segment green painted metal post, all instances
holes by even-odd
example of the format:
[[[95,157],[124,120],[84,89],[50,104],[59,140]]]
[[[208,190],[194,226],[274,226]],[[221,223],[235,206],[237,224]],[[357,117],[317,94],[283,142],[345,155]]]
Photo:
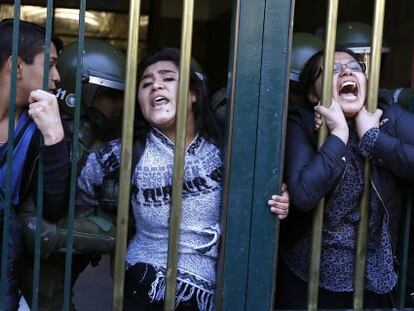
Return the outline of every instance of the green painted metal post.
[[[71,169],[71,176],[70,189],[67,234],[65,266],[64,295],[64,299],[63,310],[70,310],[71,292],[71,276],[72,258],[73,236],[73,227],[75,212],[75,197],[77,174],[77,161],[79,158],[79,139],[78,141],[79,133],[80,118],[81,92],[81,83],[82,79],[83,57],[84,39],[85,25],[86,0],[80,0],[79,25],[78,42],[77,61],[76,82],[75,95],[76,101],[73,128],[72,158]]]
[[[261,73],[256,150],[255,170],[252,209],[252,214],[248,272],[247,303],[246,310],[272,310],[274,303],[274,297],[276,273],[279,220],[269,210],[267,203],[272,194],[279,192],[283,173],[285,127],[287,111],[289,60],[292,28],[294,1],[278,0],[266,0],[263,38]]]
[[[227,163],[230,164],[229,173],[226,177],[229,189],[224,203],[227,207],[225,240],[222,282],[222,296],[221,306],[223,311],[245,310],[246,300],[250,230],[252,195],[254,173],[257,121],[260,81],[261,55],[265,0],[239,0],[234,15],[239,14],[238,23],[233,29],[238,33],[237,44],[234,48],[234,54],[238,56],[234,63],[235,70],[233,72],[234,85],[229,85],[230,88],[234,88],[234,97],[228,100],[233,103],[234,112],[232,118],[234,126],[228,130],[231,137],[231,154],[227,154]]]
[[[16,87],[17,75],[17,61],[19,36],[20,0],[16,0],[14,10],[13,34],[12,55],[11,86],[9,108],[9,121],[7,147],[7,169],[6,173],[4,209],[3,223],[2,254],[0,289],[0,310],[4,309],[6,285],[7,283],[7,268],[10,226],[10,215],[12,195],[12,160],[14,145],[15,108],[17,85]]]
[[[44,173],[43,158],[40,153],[38,168],[37,193],[36,216],[35,248],[35,253],[34,264],[32,302],[31,311],[38,311],[39,288],[40,280],[41,245],[41,233],[43,218],[42,220],[43,210],[43,201],[44,179]],[[52,12],[53,6],[53,0],[48,0],[47,5],[47,16],[45,42],[44,57],[43,84],[43,90],[48,91],[49,89],[49,61],[52,30],[52,22],[53,16]],[[44,143],[42,135],[39,142],[41,147]]]
[[[236,36],[232,53],[236,58],[233,63],[230,105],[232,113],[229,132],[231,153],[227,155],[228,172],[226,177],[228,188],[224,204],[227,211],[225,234],[222,274],[222,298],[220,302],[221,310],[271,310],[273,304],[274,272],[276,261],[277,221],[267,208],[267,201],[272,193],[277,192],[281,181],[283,135],[287,87],[288,59],[290,42],[292,1],[256,0],[240,0],[235,2],[234,21],[234,29]]]

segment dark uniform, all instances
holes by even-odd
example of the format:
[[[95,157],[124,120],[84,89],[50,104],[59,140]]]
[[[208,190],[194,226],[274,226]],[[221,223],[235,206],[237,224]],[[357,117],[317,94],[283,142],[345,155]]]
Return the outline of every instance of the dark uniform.
[[[97,150],[106,142],[119,137],[121,133],[121,115],[123,99],[125,68],[125,56],[111,45],[103,41],[92,39],[85,39],[83,68],[82,73],[82,95],[81,116],[79,132],[80,155],[78,161],[78,169],[80,170],[88,154]],[[88,213],[76,214],[73,226],[73,251],[71,280],[72,288],[80,273],[90,264],[97,265],[102,254],[109,254],[113,251],[115,244],[115,226],[118,189],[118,176],[111,176],[100,189],[97,189],[100,205],[99,209],[90,209]],[[67,218],[55,225],[44,221],[42,233],[42,251],[41,274],[39,293],[39,310],[57,310],[62,308],[64,292],[65,259],[67,236]],[[60,86],[56,94],[59,100],[63,120],[73,133],[73,109],[75,102],[75,94],[77,42],[67,46],[60,57],[58,65],[62,78]],[[20,215],[22,220],[27,249],[33,252],[35,235],[32,223],[35,219],[33,206],[29,203]],[[33,264],[29,263],[26,267],[24,286],[22,290],[27,300],[32,299],[32,271]],[[76,309],[71,303],[71,309]]]

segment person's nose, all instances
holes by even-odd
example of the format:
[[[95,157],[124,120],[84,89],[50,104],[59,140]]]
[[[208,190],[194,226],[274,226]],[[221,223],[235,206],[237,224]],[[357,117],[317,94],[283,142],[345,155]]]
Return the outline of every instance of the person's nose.
[[[164,88],[164,86],[161,80],[157,79],[156,79],[153,84],[152,86],[153,90],[159,90]]]
[[[341,68],[340,75],[343,76],[351,75],[352,74],[352,70],[345,64],[344,64],[340,66],[342,67]]]
[[[60,82],[60,75],[56,67],[54,66],[53,66],[50,73],[50,77],[51,81],[54,81],[52,82],[56,83]]]

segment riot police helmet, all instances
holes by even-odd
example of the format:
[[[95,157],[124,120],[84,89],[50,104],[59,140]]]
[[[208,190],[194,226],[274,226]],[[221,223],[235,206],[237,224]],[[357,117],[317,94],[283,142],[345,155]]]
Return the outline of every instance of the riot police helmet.
[[[82,105],[90,106],[92,102],[97,89],[102,87],[123,92],[125,88],[125,79],[126,59],[124,54],[114,46],[103,40],[89,38],[85,38],[83,50],[83,62],[81,66],[82,100]],[[74,107],[76,102],[75,95],[77,67],[78,42],[73,42],[64,47],[57,65],[61,78],[56,94],[61,109],[70,116],[73,116]]]
[[[336,42],[337,47],[342,48],[346,48],[352,51],[357,54],[369,54],[371,49],[372,33],[372,27],[364,23],[358,22],[345,22],[337,25]],[[390,49],[386,44],[383,44],[382,53],[388,53]]]
[[[290,72],[289,77],[291,81],[299,82],[300,74],[304,66],[311,56],[317,52],[323,50],[323,41],[313,34],[301,32],[293,33],[292,41],[291,60]]]

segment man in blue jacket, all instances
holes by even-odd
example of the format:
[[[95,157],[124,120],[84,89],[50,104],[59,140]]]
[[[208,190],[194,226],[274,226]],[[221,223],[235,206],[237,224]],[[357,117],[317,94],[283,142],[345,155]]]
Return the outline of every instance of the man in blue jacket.
[[[61,218],[65,212],[67,189],[69,185],[69,145],[65,137],[56,98],[51,92],[56,88],[56,83],[60,78],[56,65],[61,42],[55,38],[51,44],[49,59],[44,60],[45,32],[44,28],[31,23],[19,21],[19,43],[17,65],[14,124],[14,137],[12,162],[11,185],[7,182],[7,157],[9,134],[9,112],[12,101],[11,87],[13,78],[11,73],[12,69],[13,19],[5,19],[0,22],[0,173],[0,241],[2,241],[4,212],[8,204],[6,189],[11,190],[10,227],[8,245],[1,245],[8,248],[6,298],[3,306],[4,310],[17,310],[19,301],[23,253],[22,235],[19,221],[16,214],[23,203],[32,200],[36,203],[37,191],[37,172],[39,156],[43,157],[44,169],[43,212],[44,218],[54,223]],[[44,63],[49,63],[49,82],[48,89],[42,90]],[[40,145],[41,136],[44,142]]]

